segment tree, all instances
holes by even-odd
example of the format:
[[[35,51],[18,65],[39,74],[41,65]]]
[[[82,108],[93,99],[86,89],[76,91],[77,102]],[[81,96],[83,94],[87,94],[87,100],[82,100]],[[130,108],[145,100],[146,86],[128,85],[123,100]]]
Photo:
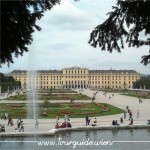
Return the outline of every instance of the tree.
[[[89,44],[94,47],[97,47],[97,44],[100,48],[101,46],[101,50],[106,50],[110,52],[114,51],[112,50],[117,50],[119,53],[124,47],[124,42],[128,43],[128,47],[136,47],[138,48],[145,45],[150,47],[150,38],[144,39],[140,39],[140,34],[144,34],[146,37],[150,32],[150,12],[149,14],[150,6],[150,1],[148,0],[141,0],[143,1],[135,0],[127,0],[121,1],[123,0],[118,0],[116,6],[112,7],[114,11],[108,13],[109,15],[108,19],[106,20],[101,24],[94,28],[95,29],[91,32],[90,37]],[[142,56],[141,64],[142,62],[145,66],[146,65],[150,62],[150,54]]]
[[[1,54],[0,65],[6,63],[8,64],[13,63],[12,53],[13,54],[17,57],[20,55],[23,55],[23,53],[28,51],[28,47],[27,46],[33,41],[32,37],[32,33],[37,29],[39,31],[42,29],[37,25],[36,24],[36,19],[40,20],[42,18],[44,11],[49,10],[56,4],[61,2],[59,0],[18,0],[16,1],[0,1],[1,7],[1,30],[0,28],[1,34]]]
[[[134,82],[133,83],[133,88],[139,88],[137,89],[143,88],[150,89],[150,75],[146,75],[148,76],[143,76],[138,80]]]
[[[12,76],[6,76],[2,73],[0,73],[0,81],[1,91],[4,92],[8,90],[9,87],[9,90],[15,90],[13,89],[17,87],[21,88],[21,82],[20,81],[16,81]]]

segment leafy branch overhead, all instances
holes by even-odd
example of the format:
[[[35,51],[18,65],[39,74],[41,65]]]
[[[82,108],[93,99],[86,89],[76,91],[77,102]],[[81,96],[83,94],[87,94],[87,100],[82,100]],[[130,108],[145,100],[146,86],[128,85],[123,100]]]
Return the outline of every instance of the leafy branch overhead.
[[[95,28],[91,33],[89,42],[92,46],[96,48],[97,46],[101,47],[102,50],[106,50],[110,52],[114,51],[112,50],[117,50],[119,53],[124,48],[124,44],[128,42],[128,47],[136,47],[138,48],[142,46],[150,46],[150,40],[149,36],[150,32],[150,12],[149,14],[150,6],[150,1],[148,0],[138,1],[140,0],[127,0],[121,1],[123,0],[118,0],[117,2],[117,6],[113,7],[113,11],[108,13],[109,16],[107,20],[106,20],[101,24],[96,27]],[[148,55],[146,55],[142,56],[141,64],[147,65],[150,61],[150,50]],[[141,37],[140,34],[144,34],[144,38]]]
[[[37,25],[36,24],[36,20],[40,20],[43,16],[43,12],[47,10],[50,10],[55,4],[60,3],[60,0],[38,0],[34,1],[28,0],[25,1],[20,0],[16,1],[2,1],[0,2],[1,6],[1,55],[0,64],[8,63],[7,64],[13,63],[12,53],[13,54],[17,57],[20,55],[23,55],[23,53],[28,51],[28,45],[33,41],[32,36],[32,34],[35,30],[36,29],[40,31],[42,29]]]

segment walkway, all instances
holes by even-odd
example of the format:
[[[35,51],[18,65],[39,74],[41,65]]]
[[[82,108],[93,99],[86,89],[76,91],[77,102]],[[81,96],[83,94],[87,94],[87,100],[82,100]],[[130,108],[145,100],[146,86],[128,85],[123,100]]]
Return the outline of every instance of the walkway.
[[[112,93],[107,93],[105,98],[105,95],[102,94],[105,92],[98,92],[96,96],[96,100],[94,101],[101,103],[107,103],[123,109],[126,109],[127,104],[133,113],[134,123],[135,124],[141,124],[145,125],[147,120],[150,119],[150,99],[143,99],[143,103],[141,104],[140,105],[138,99],[134,97],[124,96],[117,93],[114,93],[114,96],[112,96]],[[54,129],[55,125],[56,119],[39,119],[39,127],[37,132],[47,132],[51,129]],[[117,114],[119,115],[114,115],[97,117],[98,122],[98,126],[111,125],[112,120],[117,120],[119,121],[122,116],[123,118],[123,114]],[[35,131],[35,121],[32,119],[23,119],[24,123],[25,132],[31,132]],[[70,118],[71,123],[73,127],[76,127],[85,126],[85,118]],[[18,120],[14,119],[14,126],[7,126],[7,120],[0,120],[0,124],[4,124],[6,129],[6,132],[15,132],[16,125],[17,121]],[[89,96],[92,97],[95,92],[88,89],[87,89],[83,91],[79,91],[79,92]],[[127,118],[122,125],[128,125],[129,123],[128,116],[127,114]],[[139,118],[136,118],[137,109],[138,111],[139,109],[140,114]],[[4,103],[4,102],[8,103],[8,101],[2,100],[0,103]],[[91,124],[93,123],[94,119],[94,118],[95,117],[91,118]],[[63,118],[59,120],[60,123],[63,122]],[[88,100],[86,101],[85,100],[81,102],[90,102],[92,102]],[[16,103],[19,101],[14,101],[12,102]],[[59,102],[57,101],[50,101],[53,102]],[[111,99],[109,99],[109,96],[111,96]],[[66,102],[62,100],[61,102]]]

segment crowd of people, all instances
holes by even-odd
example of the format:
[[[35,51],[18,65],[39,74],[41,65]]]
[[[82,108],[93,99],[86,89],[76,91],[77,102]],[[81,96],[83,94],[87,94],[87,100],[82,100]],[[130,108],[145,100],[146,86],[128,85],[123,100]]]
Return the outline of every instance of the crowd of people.
[[[64,115],[64,119],[62,123],[61,124],[60,126],[59,123],[59,117],[57,115],[56,120],[56,122],[55,129],[62,128],[68,128],[66,127],[71,128],[72,126],[70,122],[70,120],[68,116],[69,115]]]
[[[8,125],[13,126],[14,126],[14,124],[13,120],[11,116],[8,116],[10,115],[6,112],[7,113],[1,113],[1,120],[6,120],[7,122],[7,126],[10,126]],[[23,122],[19,116],[19,119],[17,121],[17,128],[16,126],[15,131],[22,132],[24,132],[24,127]],[[5,125],[0,124],[0,132],[5,131]]]

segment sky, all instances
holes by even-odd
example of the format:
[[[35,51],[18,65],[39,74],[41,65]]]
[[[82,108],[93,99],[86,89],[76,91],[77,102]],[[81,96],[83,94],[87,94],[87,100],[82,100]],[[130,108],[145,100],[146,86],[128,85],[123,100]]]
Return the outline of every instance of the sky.
[[[60,5],[54,6],[51,10],[44,13],[44,17],[36,23],[43,29],[40,32],[36,30],[33,34],[33,43],[29,47],[29,52],[25,53],[17,58],[14,57],[14,63],[9,66],[8,68],[7,64],[2,65],[1,72],[8,73],[14,70],[27,70],[31,69],[40,70],[52,70],[56,69],[60,70],[64,68],[77,66],[78,67],[82,67],[93,70],[105,70],[110,69],[135,70],[142,74],[150,74],[150,65],[145,66],[140,63],[141,57],[149,52],[149,47],[135,48],[128,48],[126,44],[124,49],[119,53],[115,51],[112,53],[106,52],[108,51],[103,51],[99,48],[94,48],[88,44],[90,34],[95,27],[100,24],[104,22],[108,17],[107,13],[111,11],[113,6],[116,4],[116,0],[81,0],[77,2],[73,0],[62,0]]]

